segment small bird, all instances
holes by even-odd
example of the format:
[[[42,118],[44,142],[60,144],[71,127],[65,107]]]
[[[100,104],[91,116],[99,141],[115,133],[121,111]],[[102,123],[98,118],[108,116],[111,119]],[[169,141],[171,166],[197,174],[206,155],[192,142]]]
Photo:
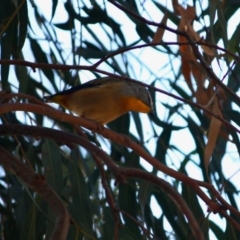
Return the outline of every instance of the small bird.
[[[126,113],[130,111],[133,111],[145,113],[153,113],[153,105],[151,97],[148,90],[143,86],[131,81],[122,79],[115,77],[105,77],[103,78],[98,78],[64,91],[60,92],[56,94],[44,97],[45,102],[53,102],[58,104],[82,117],[94,120],[102,124],[108,123]]]

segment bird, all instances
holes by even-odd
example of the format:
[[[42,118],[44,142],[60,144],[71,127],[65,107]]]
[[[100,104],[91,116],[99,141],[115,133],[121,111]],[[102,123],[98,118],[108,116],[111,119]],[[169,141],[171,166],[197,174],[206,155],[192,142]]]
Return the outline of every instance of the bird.
[[[143,86],[136,82],[123,79],[116,77],[105,77],[101,78],[98,78],[77,86],[71,88],[67,90],[48,96],[43,97],[45,102],[52,102],[56,103],[82,117],[96,121],[103,125],[108,123],[116,119],[122,115],[130,111],[153,114],[153,103],[149,91]]]

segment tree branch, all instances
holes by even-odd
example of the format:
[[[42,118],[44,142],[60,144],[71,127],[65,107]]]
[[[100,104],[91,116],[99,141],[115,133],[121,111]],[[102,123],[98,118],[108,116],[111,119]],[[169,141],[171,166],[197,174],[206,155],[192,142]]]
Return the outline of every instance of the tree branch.
[[[27,111],[35,113],[54,118],[60,121],[68,122],[73,124],[77,124],[85,127],[92,131],[96,132],[100,134],[106,138],[112,141],[120,144],[132,149],[134,151],[140,156],[153,166],[160,171],[185,183],[192,187],[195,191],[203,200],[208,205],[210,210],[214,212],[218,212],[221,207],[216,203],[207,197],[207,195],[200,189],[200,185],[212,190],[210,183],[209,185],[201,181],[198,181],[183,174],[165,166],[161,162],[154,158],[150,155],[138,144],[133,142],[126,136],[114,132],[109,129],[105,128],[101,125],[94,121],[83,118],[73,116],[56,110],[45,104],[41,106],[34,104],[28,104],[13,103],[9,104],[0,104],[0,114],[1,114],[13,111]],[[240,213],[234,208],[223,200],[219,194],[215,190],[215,195],[223,205],[225,209],[228,209],[238,216],[240,216]],[[229,123],[227,124],[233,128],[235,128]],[[238,129],[236,131],[240,132]]]
[[[182,197],[170,184],[154,175],[138,169],[131,169],[120,167],[114,163],[114,161],[103,151],[84,138],[70,133],[48,128],[38,127],[32,126],[10,125],[0,125],[0,134],[9,134],[26,135],[42,137],[46,137],[54,140],[58,142],[67,143],[71,142],[78,144],[86,149],[90,152],[97,155],[107,166],[111,170],[118,180],[122,181],[126,177],[131,177],[144,179],[153,183],[167,193],[174,201],[180,208],[186,217],[192,229],[193,233],[196,238],[200,240],[204,240],[204,237],[198,224],[194,216]],[[20,169],[19,170],[17,166],[15,169],[16,175]],[[9,169],[8,165],[4,166]]]

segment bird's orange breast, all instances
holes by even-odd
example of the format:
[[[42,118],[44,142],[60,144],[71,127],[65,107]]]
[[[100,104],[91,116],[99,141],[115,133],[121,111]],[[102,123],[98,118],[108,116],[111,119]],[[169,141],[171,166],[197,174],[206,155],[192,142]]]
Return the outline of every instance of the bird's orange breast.
[[[151,110],[149,106],[148,106],[140,100],[134,97],[124,97],[122,101],[125,106],[127,111],[135,111],[145,113],[149,113]]]

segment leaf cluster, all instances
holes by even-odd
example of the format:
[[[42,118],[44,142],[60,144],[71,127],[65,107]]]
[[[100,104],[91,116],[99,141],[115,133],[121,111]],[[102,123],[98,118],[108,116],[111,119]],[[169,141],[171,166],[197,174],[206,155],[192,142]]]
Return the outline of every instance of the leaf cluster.
[[[193,0],[193,6],[183,5],[174,0],[167,6],[161,1],[92,1],[68,0],[63,3],[53,0],[44,8],[35,1],[18,0],[14,1],[0,0],[0,51],[1,77],[0,108],[0,162],[2,166],[0,178],[0,214],[1,236],[5,239],[209,239],[240,239],[239,191],[235,180],[239,175],[238,169],[224,169],[226,160],[234,164],[239,157],[239,99],[238,95],[239,57],[239,21],[231,37],[228,32],[229,23],[236,12],[238,4],[233,1],[211,1],[204,7],[199,0]],[[143,116],[136,113],[128,113],[104,127],[89,120],[72,116],[63,109],[56,109],[42,102],[43,96],[63,90],[87,80],[101,77],[107,75],[139,80],[149,88],[154,104],[156,116]],[[46,10],[51,5],[51,13],[47,15]],[[151,13],[157,11],[157,17]]]

